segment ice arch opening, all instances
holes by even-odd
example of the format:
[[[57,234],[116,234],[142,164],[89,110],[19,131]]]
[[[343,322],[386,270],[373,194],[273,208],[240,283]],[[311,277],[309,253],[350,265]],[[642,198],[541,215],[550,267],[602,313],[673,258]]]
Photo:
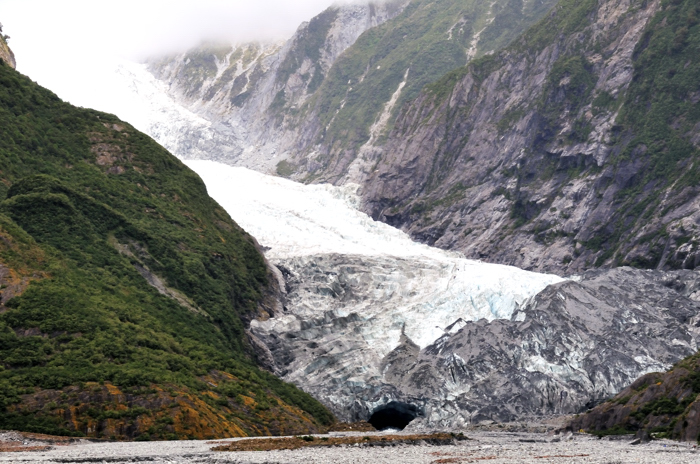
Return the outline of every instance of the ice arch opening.
[[[368,422],[378,430],[395,429],[402,430],[421,413],[415,405],[393,401],[387,404],[377,407],[373,412]]]

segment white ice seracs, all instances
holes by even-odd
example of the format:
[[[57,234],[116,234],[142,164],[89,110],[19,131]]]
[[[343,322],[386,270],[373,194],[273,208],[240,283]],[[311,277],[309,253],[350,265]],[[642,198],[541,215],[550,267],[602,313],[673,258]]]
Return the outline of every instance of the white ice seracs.
[[[372,219],[358,209],[357,186],[305,185],[255,172],[210,161],[186,161],[187,165],[202,177],[207,186],[209,194],[227,210],[233,219],[268,249],[267,255],[274,262],[304,257],[311,264],[315,256],[330,254],[375,257],[395,261],[394,272],[375,285],[380,294],[371,296],[371,304],[348,303],[347,311],[362,315],[375,326],[368,335],[381,357],[397,345],[401,330],[396,321],[405,322],[405,334],[419,346],[425,347],[441,336],[446,328],[458,320],[508,319],[519,304],[551,284],[563,281],[559,276],[534,273],[508,266],[483,263],[466,259],[457,253],[445,251],[414,242],[404,232]],[[293,314],[313,317],[313,308],[291,308]],[[318,307],[319,312],[330,308]]]

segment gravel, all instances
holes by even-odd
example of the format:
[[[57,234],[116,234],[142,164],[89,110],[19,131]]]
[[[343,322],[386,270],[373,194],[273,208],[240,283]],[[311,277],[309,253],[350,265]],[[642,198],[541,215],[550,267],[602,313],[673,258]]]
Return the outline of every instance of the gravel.
[[[624,463],[700,463],[700,455],[695,444],[661,440],[633,445],[634,441],[629,437],[618,439],[597,439],[589,435],[579,434],[557,436],[549,434],[493,432],[474,431],[468,434],[471,440],[448,446],[418,445],[414,446],[310,448],[288,451],[248,452],[213,452],[209,450],[214,444],[210,441],[186,441],[119,443],[94,443],[82,441],[65,445],[55,445],[47,451],[0,453],[0,463],[49,463],[53,464],[92,463],[231,463],[247,463],[270,464],[274,463],[325,464],[329,463],[348,464],[382,464],[386,463],[423,464],[482,463],[597,463],[611,464]],[[231,440],[221,440],[214,443],[226,442]]]

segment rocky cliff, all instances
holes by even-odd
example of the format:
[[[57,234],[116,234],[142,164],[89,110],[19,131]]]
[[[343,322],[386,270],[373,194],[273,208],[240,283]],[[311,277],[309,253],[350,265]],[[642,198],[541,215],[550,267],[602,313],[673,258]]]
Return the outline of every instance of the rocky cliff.
[[[699,8],[696,2],[631,0],[563,1],[543,20],[505,50],[480,59],[426,88],[417,99],[403,109],[393,131],[364,178],[365,205],[374,217],[403,228],[419,240],[445,248],[462,250],[468,256],[534,269],[569,273],[593,267],[628,265],[651,268],[693,268],[700,263],[697,251],[700,114],[697,105],[700,92],[698,49],[700,42]]]
[[[498,0],[491,2],[444,0],[436,2],[421,0],[396,0],[374,4],[332,7],[301,26],[295,35],[284,44],[265,46],[257,44],[221,48],[201,47],[182,55],[151,61],[150,70],[167,85],[177,101],[215,124],[215,135],[203,137],[185,132],[171,147],[183,157],[214,159],[309,182],[327,181],[338,183],[359,179],[366,160],[383,141],[403,103],[417,96],[422,87],[474,58],[500,49],[543,15],[556,0]]]
[[[12,68],[16,68],[16,63],[14,54],[8,45],[7,41],[8,37],[3,34],[2,28],[2,24],[0,24],[0,59],[6,63]]]
[[[300,109],[318,89],[336,60],[365,31],[383,23],[399,14],[407,4],[407,0],[394,0],[375,4],[334,6],[300,26],[292,38],[285,42],[277,44],[251,43],[233,46],[204,46],[177,56],[170,56],[152,60],[148,65],[152,73],[169,86],[169,92],[180,103],[213,123],[212,137],[208,140],[186,130],[169,140],[169,147],[177,154],[189,159],[214,159],[263,171],[287,173],[287,163],[278,164],[289,155],[280,155],[294,145],[302,131],[289,130],[287,116],[298,115]]]

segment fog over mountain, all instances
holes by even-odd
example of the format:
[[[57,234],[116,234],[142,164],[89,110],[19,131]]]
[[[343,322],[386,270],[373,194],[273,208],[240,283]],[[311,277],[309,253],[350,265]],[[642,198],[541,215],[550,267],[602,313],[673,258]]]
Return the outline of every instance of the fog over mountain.
[[[57,2],[46,0],[31,1],[1,0],[0,7],[6,25],[12,25],[13,47],[20,53],[25,46],[53,46],[44,40],[51,36],[59,38],[64,52],[88,50],[119,53],[132,57],[142,57],[156,52],[180,50],[196,45],[201,41],[214,40],[238,41],[287,39],[302,22],[307,21],[334,2],[330,0],[304,0],[292,2],[280,0],[262,0],[255,2],[240,0],[227,1],[215,0],[182,0],[174,1],[156,0],[145,2],[128,0],[117,3],[76,0]],[[76,48],[72,51],[65,50],[66,44]],[[41,10],[41,15],[32,14]]]
[[[17,0],[0,0],[0,13],[13,50],[19,57],[18,70],[72,102],[76,96],[72,94],[62,95],[61,91],[69,82],[92,66],[111,61],[114,56],[138,61],[150,56],[185,50],[204,42],[213,41],[236,42],[259,41],[278,41],[288,39],[303,21],[307,21],[334,2],[330,0],[305,0],[290,2],[279,0],[263,0],[252,2],[241,0],[226,1],[218,0],[182,0],[174,1],[156,0],[144,2],[128,0],[117,3],[76,0],[57,2],[46,0],[27,1]],[[81,101],[75,101],[80,105],[86,105]]]

